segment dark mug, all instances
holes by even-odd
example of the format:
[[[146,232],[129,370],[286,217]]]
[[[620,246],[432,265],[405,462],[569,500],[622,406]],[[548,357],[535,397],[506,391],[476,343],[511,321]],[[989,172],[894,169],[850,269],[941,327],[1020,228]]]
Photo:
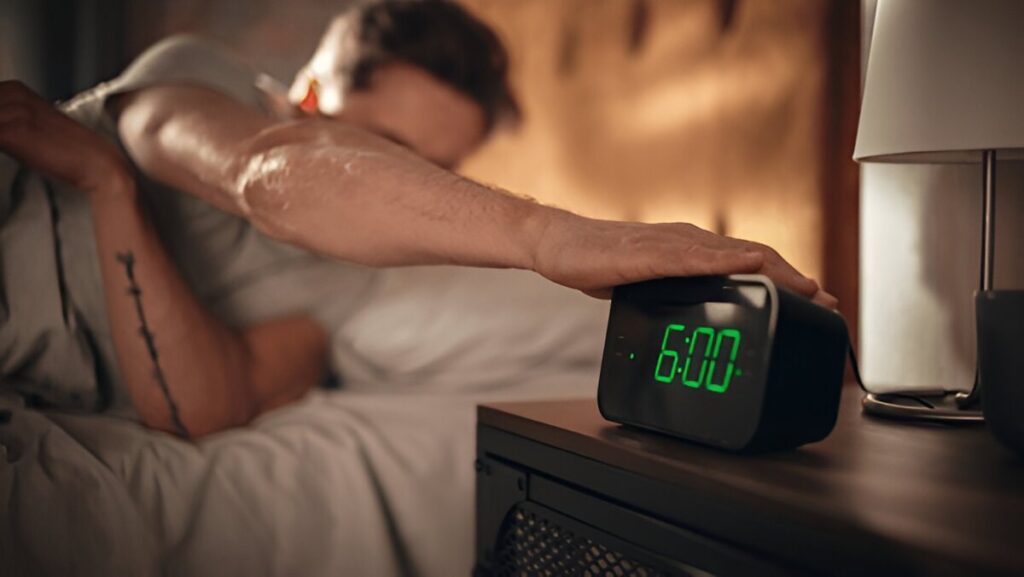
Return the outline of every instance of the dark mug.
[[[978,367],[982,406],[987,424],[993,435],[1002,443],[1024,456],[1024,290],[979,291],[975,297],[978,345]]]

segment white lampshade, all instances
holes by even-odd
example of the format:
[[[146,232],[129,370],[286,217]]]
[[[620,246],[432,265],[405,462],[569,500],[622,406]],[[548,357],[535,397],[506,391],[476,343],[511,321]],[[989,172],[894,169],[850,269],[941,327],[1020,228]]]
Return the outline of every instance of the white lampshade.
[[[878,0],[854,159],[858,161],[924,163],[949,162],[980,162],[982,150],[999,150],[999,159],[1024,158],[1024,0]]]

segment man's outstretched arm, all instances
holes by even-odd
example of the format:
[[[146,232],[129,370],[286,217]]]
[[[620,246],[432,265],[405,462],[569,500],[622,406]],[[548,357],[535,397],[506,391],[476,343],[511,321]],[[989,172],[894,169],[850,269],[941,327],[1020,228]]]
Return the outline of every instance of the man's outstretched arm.
[[[309,118],[280,123],[213,90],[192,86],[172,85],[147,88],[120,98],[118,127],[130,155],[149,176],[249,219],[255,226],[273,237],[338,258],[369,265],[453,264],[531,269],[560,284],[603,296],[614,285],[657,277],[762,272],[783,285],[831,306],[835,301],[766,246],[715,235],[683,223],[651,225],[594,220],[538,204],[467,180],[428,162],[407,149],[361,129],[326,119]]]

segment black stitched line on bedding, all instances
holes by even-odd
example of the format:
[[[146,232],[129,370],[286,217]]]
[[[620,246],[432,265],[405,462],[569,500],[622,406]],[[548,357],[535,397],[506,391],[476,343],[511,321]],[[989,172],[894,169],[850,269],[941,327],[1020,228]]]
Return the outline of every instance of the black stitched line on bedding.
[[[134,273],[134,265],[135,261],[133,253],[129,251],[125,253],[117,253],[116,258],[124,267],[129,283],[128,293],[133,297],[140,324],[139,332],[146,344],[154,368],[153,375],[168,404],[172,423],[176,431],[181,437],[186,438],[190,436],[180,417],[178,407],[171,394],[159,362],[159,356],[153,335],[149,329],[142,305],[142,292],[136,281]]]
[[[56,264],[56,269],[58,285],[58,289],[61,301],[61,306],[62,320],[66,326],[68,323],[68,292],[66,286],[63,255],[62,241],[59,230],[61,214],[54,193],[49,182],[43,184],[46,199],[49,206]]]

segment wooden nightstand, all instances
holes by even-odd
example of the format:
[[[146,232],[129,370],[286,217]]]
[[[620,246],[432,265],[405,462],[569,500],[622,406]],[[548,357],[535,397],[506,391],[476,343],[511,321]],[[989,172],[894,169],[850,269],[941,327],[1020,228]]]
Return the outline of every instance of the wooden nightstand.
[[[982,427],[945,428],[882,421],[861,415],[859,390],[847,389],[835,432],[823,442],[794,451],[757,456],[736,456],[603,421],[593,400],[493,404],[479,407],[476,575],[960,575],[1024,575],[1024,463],[995,444]]]

